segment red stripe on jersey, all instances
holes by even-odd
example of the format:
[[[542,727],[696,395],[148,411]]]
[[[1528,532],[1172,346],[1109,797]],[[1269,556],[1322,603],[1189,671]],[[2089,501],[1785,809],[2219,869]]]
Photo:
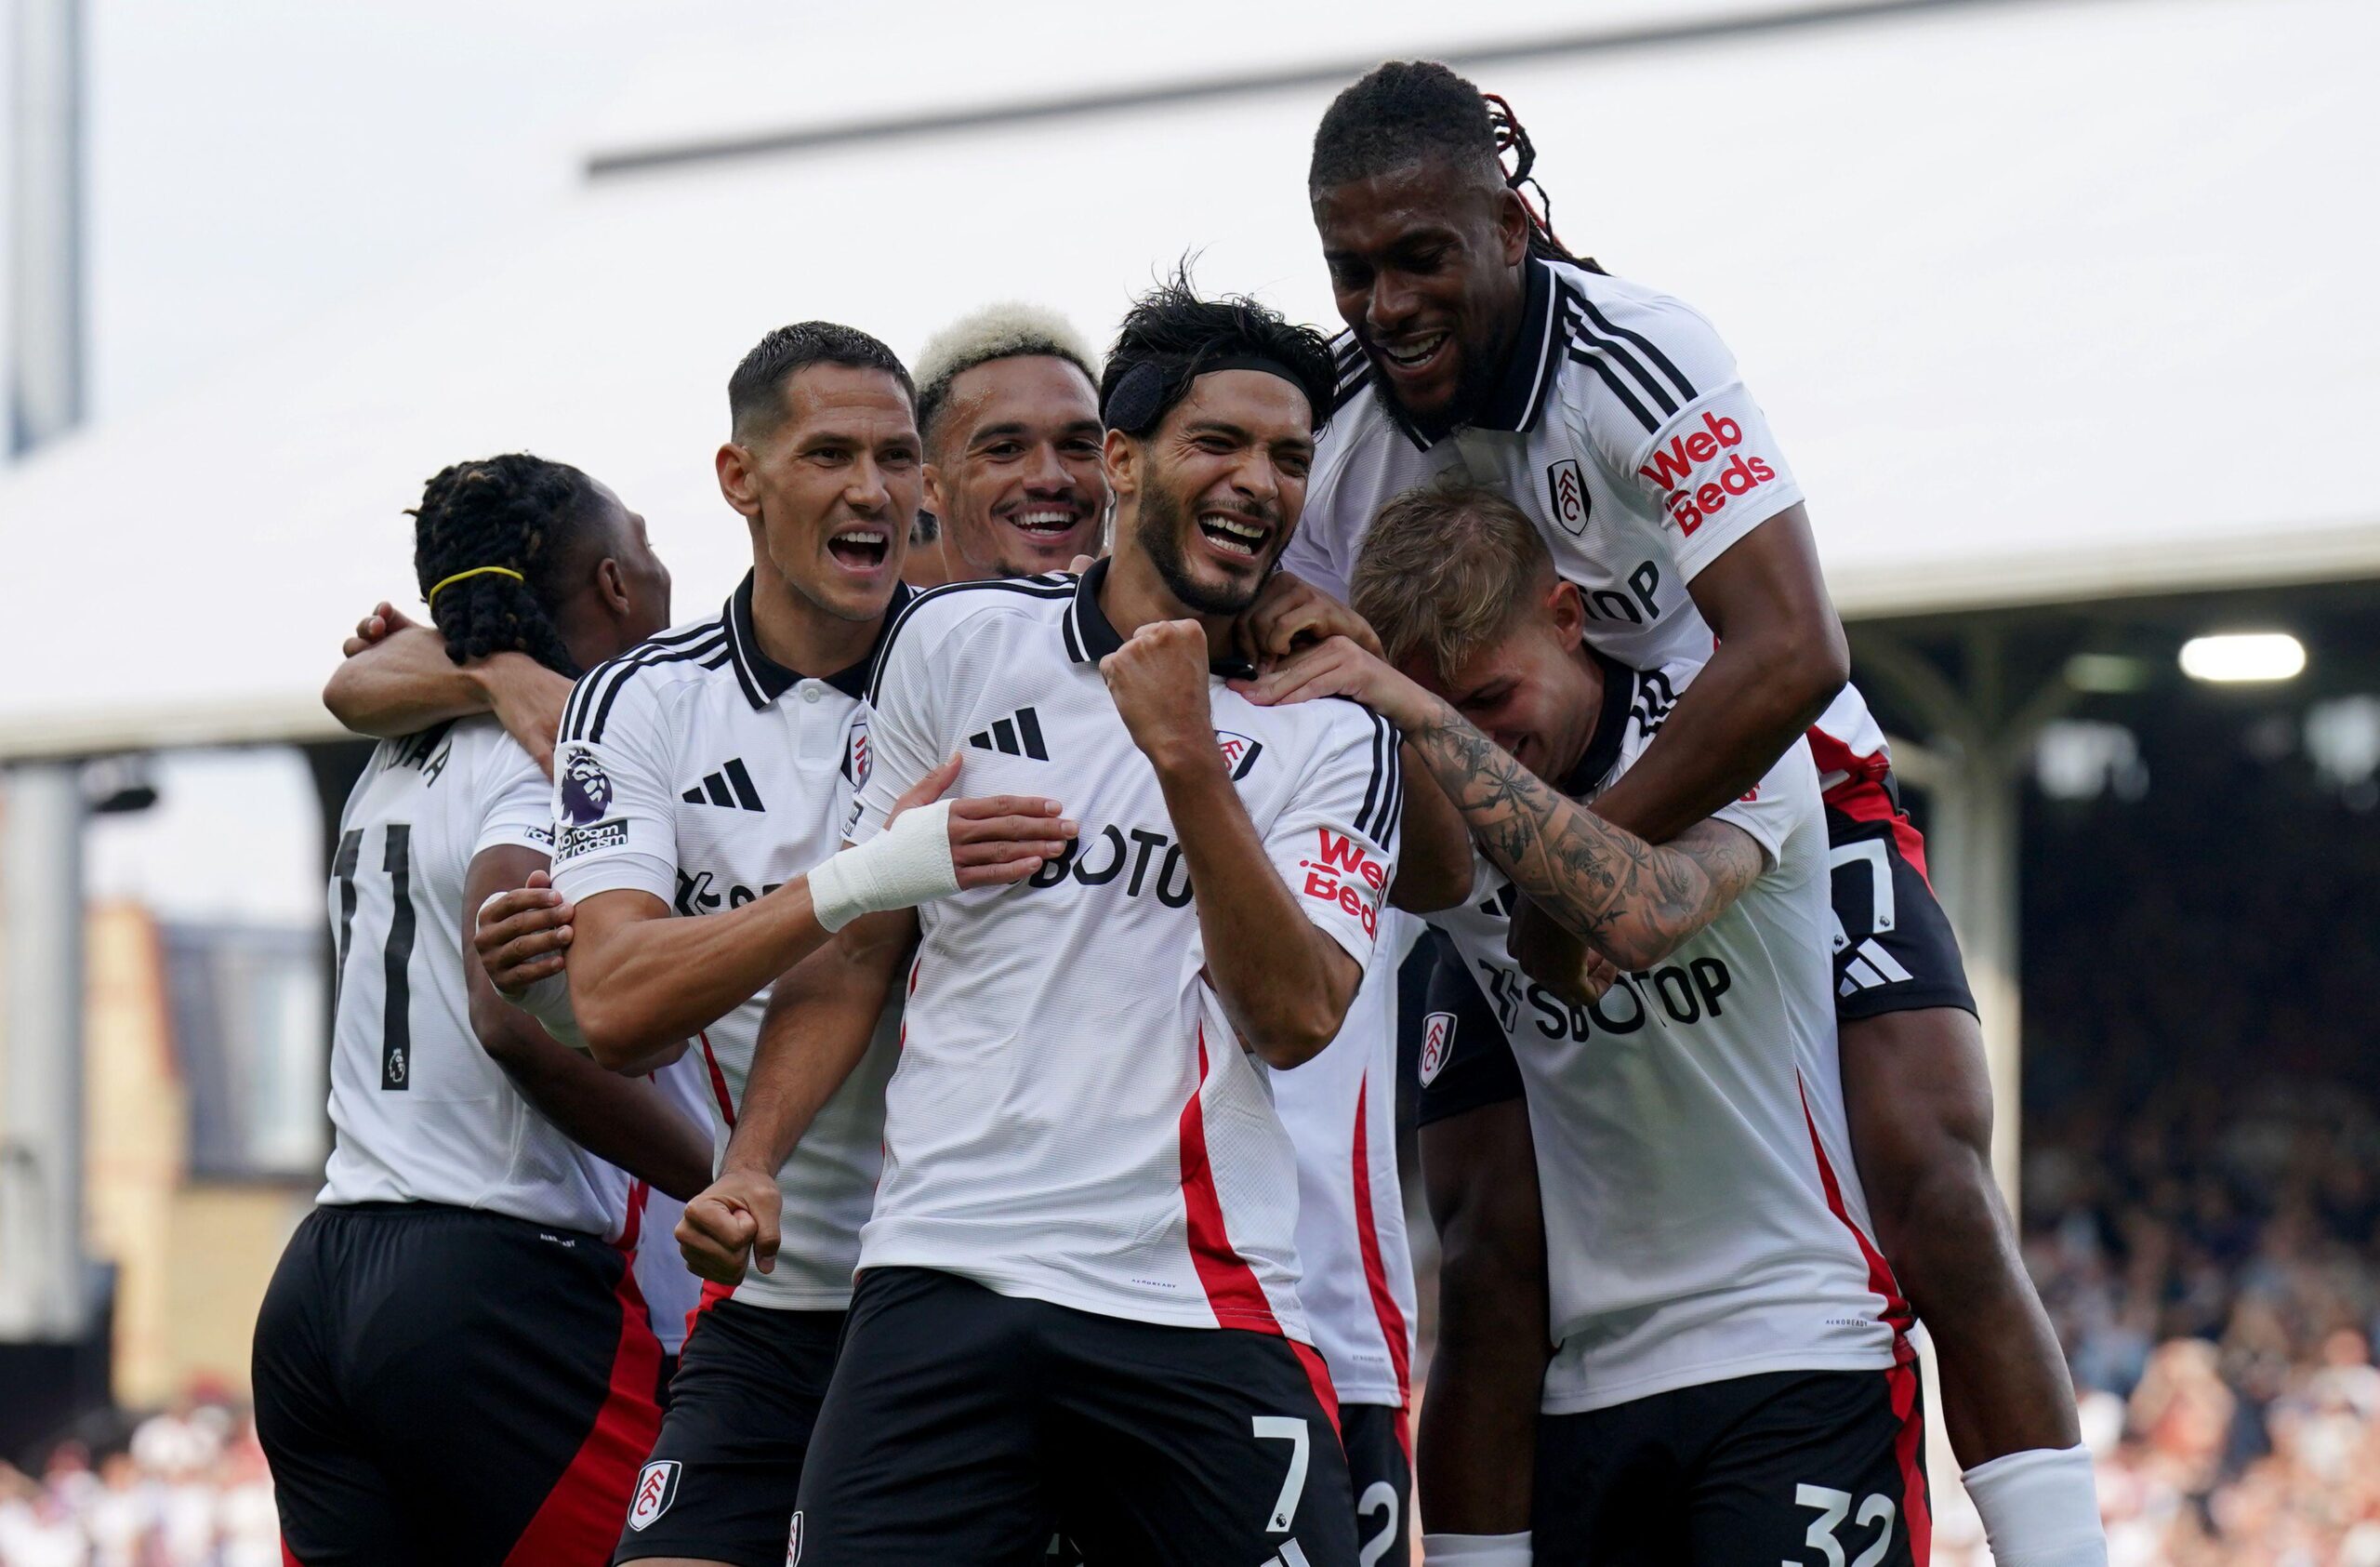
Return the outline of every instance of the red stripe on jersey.
[[[1318,1351],[1309,1345],[1291,1339],[1284,1338],[1304,1371],[1334,1434],[1343,1441],[1339,1401],[1325,1360]]]
[[[1359,1250],[1375,1314],[1384,1339],[1399,1393],[1398,1408],[1409,1402],[1409,1361],[1406,1323],[1388,1281],[1375,1222],[1368,1158],[1367,1105],[1368,1071],[1359,1082],[1353,1142],[1353,1164],[1355,1208]]]
[[[1924,839],[1905,813],[1896,807],[1880,776],[1874,778],[1854,778],[1825,793],[1824,805],[1856,821],[1888,823],[1897,851],[1931,886],[1926,862]]]
[[[505,1567],[543,1567],[555,1562],[605,1560],[616,1544],[637,1475],[657,1439],[662,1417],[654,1397],[662,1352],[635,1278],[632,1255],[622,1246],[622,1274],[615,1292],[621,1323],[605,1400],[581,1447],[505,1559]]]
[[[1929,1567],[1931,1531],[1930,1506],[1922,1459],[1925,1426],[1918,1407],[1920,1372],[1915,1364],[1903,1362],[1886,1371],[1893,1412],[1901,1423],[1895,1439],[1895,1454],[1904,1487],[1900,1505],[1910,1537],[1911,1567]]]
[[[733,1131],[736,1123],[734,1106],[723,1075],[705,1029],[698,1036],[717,1105],[726,1125]]]
[[[1209,1060],[1201,1026],[1197,1034],[1198,1079],[1182,1111],[1179,1126],[1182,1190],[1187,1220],[1189,1246],[1194,1266],[1219,1324],[1280,1335],[1281,1330],[1255,1273],[1231,1244],[1208,1152],[1200,1092],[1207,1078]]]
[[[280,1551],[283,1567],[304,1567],[287,1543],[286,1540],[283,1538],[280,1542]]]
[[[1895,1361],[1904,1364],[1915,1359],[1915,1351],[1905,1335],[1913,1321],[1913,1310],[1900,1293],[1891,1268],[1875,1246],[1848,1215],[1836,1175],[1824,1149],[1807,1104],[1806,1090],[1797,1071],[1797,1091],[1801,1096],[1805,1123],[1829,1209],[1854,1237],[1867,1267],[1869,1289],[1884,1300],[1883,1321],[1893,1330]]]

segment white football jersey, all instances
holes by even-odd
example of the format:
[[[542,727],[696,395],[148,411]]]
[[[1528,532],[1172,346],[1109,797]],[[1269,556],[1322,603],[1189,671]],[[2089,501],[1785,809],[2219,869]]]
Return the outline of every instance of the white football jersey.
[[[1586,639],[1602,653],[1635,669],[1669,669],[1683,683],[1712,655],[1713,635],[1687,591],[1694,576],[1754,528],[1805,498],[1765,417],[1711,323],[1680,300],[1647,287],[1563,262],[1534,257],[1527,264],[1524,320],[1506,375],[1468,423],[1435,440],[1414,427],[1384,392],[1369,362],[1349,333],[1335,340],[1342,378],[1337,407],[1320,439],[1300,526],[1283,553],[1281,567],[1344,600],[1370,522],[1390,499],[1445,472],[1459,471],[1506,495],[1538,524],[1561,576],[1580,587],[1588,616]],[[1812,729],[1812,743],[1826,786],[1883,770],[1885,741],[1856,689],[1846,686]]]
[[[1276,1331],[1310,1342],[1298,1297],[1296,1162],[1254,1058],[1242,1050],[1210,983],[1189,872],[1154,770],[1125,730],[1097,665],[1122,642],[1097,604],[1104,562],[1079,579],[1063,576],[959,584],[921,594],[895,623],[870,698],[875,765],[860,796],[854,842],[878,833],[897,796],[943,758],[964,755],[957,794],[1020,793],[1055,798],[1081,828],[1072,850],[1022,884],[969,890],[919,909],[923,940],[909,979],[903,1050],[886,1096],[885,1163],[860,1263],[937,1268],[999,1292],[1145,1321]],[[1269,709],[1251,704],[1212,677],[1209,692],[1215,734],[1257,832],[1304,914],[1363,963],[1371,952],[1382,892],[1393,873],[1398,791],[1395,731],[1361,706],[1336,700]]]
[[[1416,1314],[1415,1288],[1396,1155],[1397,980],[1399,966],[1420,931],[1421,922],[1392,909],[1383,910],[1380,939],[1340,1034],[1317,1057],[1297,1068],[1271,1073],[1275,1106],[1296,1148],[1300,1201],[1296,1235],[1302,1268],[1300,1299],[1341,1402],[1402,1407],[1408,1402]]]
[[[1909,1308],[1870,1238],[1869,1214],[1850,1152],[1840,1083],[1829,947],[1831,930],[1828,845],[1816,770],[1805,745],[1795,744],[1749,794],[1715,814],[1759,843],[1767,866],[1738,900],[1700,933],[1649,970],[1627,975],[1591,1007],[1564,1003],[1517,971],[1504,949],[1510,882],[1483,858],[1468,902],[1431,918],[1449,933],[1504,1028],[1524,1082],[1543,1195],[1553,1330],[1560,1347],[1544,1384],[1547,1413],[1580,1413],[1686,1387],[1776,1371],[1886,1368],[1908,1356]],[[1562,787],[1590,799],[1641,755],[1667,710],[1665,686],[1606,663],[1607,690],[1591,752]]]
[[[464,963],[466,873],[481,850],[509,844],[550,853],[549,784],[536,764],[493,718],[477,716],[378,744],[343,810],[328,896],[336,989],[329,1104],[335,1136],[320,1202],[429,1202],[489,1211],[617,1240],[623,1228],[630,1177],[576,1146],[524,1098],[482,1045],[470,1022]]]
[[[752,625],[749,576],[717,617],[667,632],[588,673],[565,710],[551,796],[556,887],[575,902],[620,887],[645,891],[689,918],[739,907],[821,863],[840,847],[840,827],[867,764],[867,730],[859,706],[870,659],[826,679],[803,678],[762,652]],[[823,1109],[781,1172],[782,1248],[774,1272],[749,1271],[734,1298],[777,1308],[840,1309],[848,1305],[860,1227],[866,1218],[880,1160],[883,1086],[896,1044],[898,1006],[890,1007],[863,1062]],[[690,1049],[707,1086],[716,1150],[723,1150],[744,1090],[770,991],[764,989],[700,1032]]]

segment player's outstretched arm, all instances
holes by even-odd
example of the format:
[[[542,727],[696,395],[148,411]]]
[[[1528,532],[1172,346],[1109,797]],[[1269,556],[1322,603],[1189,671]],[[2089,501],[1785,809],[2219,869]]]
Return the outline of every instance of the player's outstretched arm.
[[[1823,580],[1804,506],[1796,502],[1736,541],[1692,579],[1690,594],[1719,639],[1712,657],[1677,700],[1646,751],[1592,806],[1595,814],[1650,842],[1664,843],[1708,817],[1757,784],[1843,688],[1850,676],[1847,642]]]
[[[775,984],[760,1034],[734,1128],[714,1183],[687,1207],[676,1232],[688,1265],[699,1276],[725,1285],[740,1282],[747,1261],[764,1273],[773,1271],[780,1236],[777,1174],[812,1122],[864,1056],[919,932],[916,911],[904,909],[854,921]]]
[[[1243,806],[1215,742],[1208,688],[1209,650],[1203,629],[1193,619],[1146,624],[1100,666],[1128,730],[1155,767],[1189,871],[1209,973],[1235,1029],[1268,1065],[1287,1069],[1311,1059],[1336,1036],[1363,969],[1338,942],[1305,917]]]
[[[380,739],[409,735],[437,724],[492,710],[549,775],[555,737],[572,682],[523,654],[508,652],[457,666],[447,655],[443,638],[434,629],[413,623],[385,602],[358,623],[356,633],[344,644],[345,657],[324,688],[324,704],[344,728]]]
[[[509,1003],[494,986],[476,949],[466,949],[465,963],[471,1022],[483,1046],[532,1104],[582,1147],[682,1202],[701,1191],[710,1176],[710,1150],[708,1136],[649,1084],[615,1075],[551,1038],[537,1021]],[[546,857],[516,845],[486,848],[474,857],[467,872],[464,910],[473,910],[494,894],[522,884],[547,866]]]
[[[1545,913],[1625,970],[1644,969],[1661,960],[1723,912],[1764,869],[1763,852],[1750,834],[1722,822],[1703,822],[1658,847],[1605,820],[1540,781],[1439,698],[1345,638],[1332,638],[1247,686],[1251,699],[1271,703],[1332,696],[1352,697],[1398,724],[1410,746],[1461,813],[1477,844]]]
[[[1441,1248],[1438,1332],[1421,1414],[1416,1454],[1421,1511],[1434,1532],[1484,1535],[1524,1534],[1530,1527],[1532,1458],[1541,1385],[1550,1353],[1545,1250],[1539,1185],[1525,1100],[1515,1097],[1427,1123],[1418,1133],[1425,1194]]]
[[[966,888],[1020,882],[1064,851],[1076,830],[1054,800],[1005,795],[943,803],[939,794],[957,777],[959,763],[954,756],[905,794],[883,833],[741,907],[722,913],[681,919],[659,897],[635,887],[607,890],[575,902],[568,968],[571,1009],[591,1054],[615,1070],[639,1070],[651,1056],[708,1026],[816,950],[831,934],[864,914],[903,909]]]

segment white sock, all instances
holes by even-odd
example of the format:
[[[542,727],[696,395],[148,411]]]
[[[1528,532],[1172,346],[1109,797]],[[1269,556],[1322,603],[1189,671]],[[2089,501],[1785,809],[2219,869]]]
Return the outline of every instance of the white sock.
[[[1511,1534],[1488,1535],[1425,1533],[1421,1537],[1423,1567],[1446,1567],[1447,1563],[1463,1567],[1531,1567],[1531,1534],[1524,1532]]]
[[[1989,1546],[1997,1567],[2108,1567],[2108,1549],[2097,1501],[2092,1461],[2087,1449],[2080,1445],[2063,1450],[2029,1450],[1990,1460],[1963,1473],[1962,1481],[1985,1525]]]

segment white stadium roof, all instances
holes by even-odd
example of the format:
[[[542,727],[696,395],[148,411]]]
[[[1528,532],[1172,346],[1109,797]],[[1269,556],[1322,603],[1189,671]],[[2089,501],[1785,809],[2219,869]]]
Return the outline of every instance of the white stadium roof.
[[[2234,584],[2380,575],[2370,432],[2380,426],[2379,218],[2362,196],[2380,119],[2364,64],[2380,55],[2380,10],[2362,0],[2086,0],[1905,7],[1888,16],[1501,59],[1474,73],[1522,111],[1564,235],[1619,272],[1673,290],[1712,315],[1736,349],[1803,478],[1838,602],[1854,617]],[[807,315],[850,320],[911,353],[949,315],[994,297],[1041,299],[1103,335],[1130,294],[1189,249],[1203,286],[1252,289],[1316,322],[1330,311],[1302,193],[1305,146],[1330,86],[1289,86],[605,175],[517,231],[216,378],[202,393],[83,433],[0,475],[0,620],[18,678],[0,693],[0,755],[328,736],[316,694],[339,635],[364,607],[410,585],[408,505],[427,474],[452,458],[522,446],[584,465],[647,514],[688,613],[724,594],[743,568],[745,536],[712,483],[726,372],[765,327]],[[588,141],[591,153],[777,131],[758,82],[800,80],[784,52],[761,46],[705,75],[671,60]],[[1248,25],[1130,43],[1139,80],[1156,83],[1334,59],[1317,24],[1284,56]],[[959,67],[901,78],[888,100],[880,63],[823,83],[808,123],[950,112]],[[1570,8],[1535,4],[1473,26],[1484,49],[1577,29]],[[1403,3],[1367,46],[1449,46]],[[1624,23],[1717,9],[1633,5],[1598,12]]]

